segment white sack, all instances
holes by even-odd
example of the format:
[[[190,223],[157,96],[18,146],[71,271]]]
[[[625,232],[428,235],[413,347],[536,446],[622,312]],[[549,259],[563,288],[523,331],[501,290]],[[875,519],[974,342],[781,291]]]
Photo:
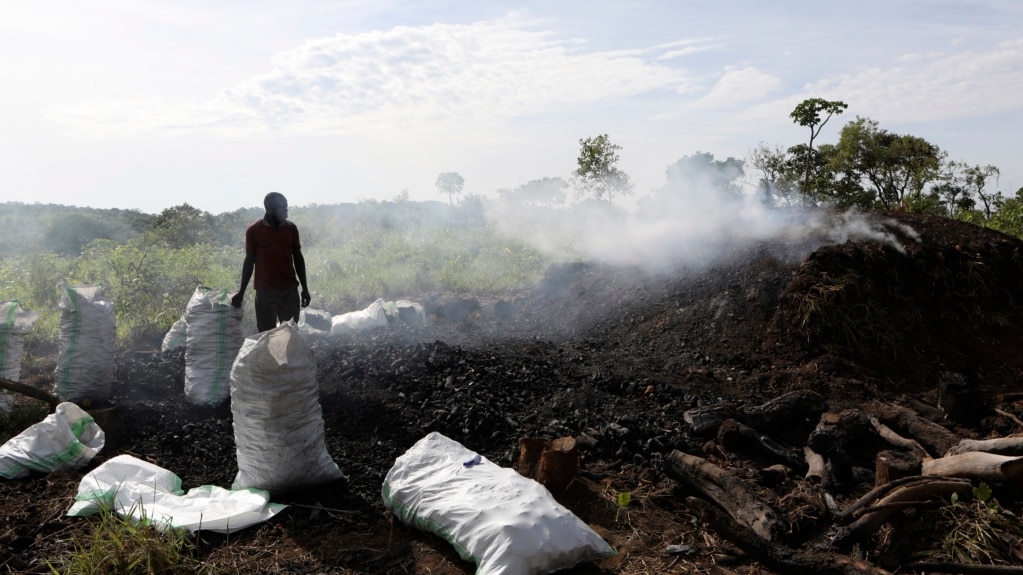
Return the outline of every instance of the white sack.
[[[333,316],[331,324],[330,335],[334,336],[355,333],[375,327],[386,326],[388,323],[384,299],[380,298],[362,310],[350,312]]]
[[[63,402],[58,405],[54,412],[0,446],[0,477],[14,479],[28,476],[31,471],[47,472],[85,467],[103,447],[105,442],[105,434],[89,414],[73,403]]]
[[[31,332],[34,323],[39,317],[38,313],[23,308],[18,300],[0,302],[0,377],[16,382],[20,380],[20,375],[25,335]],[[0,388],[0,415],[10,413],[14,403],[14,395]]]
[[[120,516],[148,523],[160,530],[171,528],[187,530],[194,533],[199,530],[223,533],[235,531],[269,519],[287,506],[271,503],[267,492],[254,489],[231,491],[220,487],[207,485],[194,488],[182,494],[180,477],[167,470],[129,455],[120,455],[107,461],[83,477],[79,485],[76,501],[67,513],[68,517],[93,515],[103,509],[111,509]]]
[[[59,307],[61,311],[59,335],[60,346],[55,373],[54,393],[62,400],[79,403],[92,400],[105,400],[110,398],[116,340],[115,310],[113,303],[107,300],[104,286],[69,286],[62,283],[58,287],[61,293]]]
[[[463,559],[477,563],[477,574],[521,575],[547,573],[571,567],[579,562],[595,560],[615,554],[614,550],[597,534],[567,509],[560,505],[542,485],[510,469],[501,467],[437,432],[431,432],[396,460],[385,478],[382,488],[383,503],[404,522],[440,536],[453,545]]]
[[[186,346],[187,340],[187,319],[183,316],[174,323],[165,335],[162,341],[161,347],[161,351],[165,353]]]
[[[230,370],[244,338],[242,331],[243,309],[232,307],[231,298],[234,294],[226,289],[215,289],[199,285],[187,305],[185,315],[187,325],[184,392],[188,401],[195,405],[217,406],[227,399],[230,392]]]
[[[231,370],[231,406],[237,455],[238,473],[232,485],[233,489],[252,487],[276,493],[345,478],[327,451],[315,364],[312,352],[299,333],[294,322],[289,321],[275,328],[246,339]]]

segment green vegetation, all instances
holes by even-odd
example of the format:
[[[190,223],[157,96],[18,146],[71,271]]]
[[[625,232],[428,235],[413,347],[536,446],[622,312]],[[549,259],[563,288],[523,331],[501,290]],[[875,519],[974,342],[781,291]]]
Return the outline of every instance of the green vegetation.
[[[75,550],[57,566],[50,565],[52,573],[60,575],[111,575],[192,574],[211,573],[201,562],[192,556],[195,548],[189,533],[171,529],[162,533],[146,523],[120,517],[110,510],[105,510],[92,520],[89,529],[73,532],[72,541]]]
[[[243,210],[214,216],[185,204],[168,209],[156,216],[141,217],[137,212],[82,210],[92,218],[106,223],[106,229],[134,230],[116,237],[90,226],[71,233],[82,242],[76,252],[50,252],[48,236],[37,236],[33,242],[0,233],[0,300],[16,299],[41,315],[31,336],[54,341],[59,334],[59,283],[105,285],[117,311],[118,342],[122,345],[155,344],[183,313],[197,285],[237,290],[244,253],[244,228],[262,216],[262,210]],[[454,208],[435,202],[414,203],[403,200],[294,208],[290,215],[301,231],[314,308],[340,313],[362,308],[376,299],[415,299],[433,291],[508,293],[534,284],[548,264],[539,253],[518,242],[502,239],[483,222],[479,206],[467,199]],[[52,218],[48,211],[21,204],[0,204],[0,218],[19,229],[36,229]],[[74,209],[60,207],[64,222],[73,221]]]
[[[949,503],[938,510],[925,516],[932,532],[944,533],[939,548],[919,554],[931,560],[944,560],[967,565],[1013,565],[1017,563],[1016,543],[1023,535],[1023,526],[1016,517],[1004,511],[993,495],[991,488],[982,483],[973,488],[973,500],[963,502],[954,493]],[[933,529],[934,525],[942,526],[938,531]]]

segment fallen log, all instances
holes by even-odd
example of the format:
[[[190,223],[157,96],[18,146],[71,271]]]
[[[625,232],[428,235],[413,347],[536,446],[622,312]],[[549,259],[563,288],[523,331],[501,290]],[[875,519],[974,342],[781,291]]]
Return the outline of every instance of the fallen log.
[[[715,531],[738,547],[749,556],[773,571],[795,575],[886,575],[890,572],[863,561],[843,554],[806,552],[763,539],[746,526],[706,501],[695,497],[686,497],[686,503],[702,520],[710,525]]]
[[[736,416],[735,406],[730,403],[719,403],[712,405],[698,407],[687,410],[683,413],[683,420],[688,424],[695,435],[709,435],[715,432],[725,420],[733,418]]]
[[[972,495],[972,485],[969,480],[956,478],[916,477],[904,482],[897,481],[887,485],[898,485],[871,507],[860,506],[855,513],[860,516],[846,527],[839,528],[831,544],[838,548],[847,548],[871,535],[895,513],[904,507],[896,504],[907,502],[921,502],[936,498],[950,496],[953,492],[965,497]],[[848,510],[841,515],[852,515]]]
[[[760,430],[767,431],[792,428],[794,422],[807,422],[811,427],[828,408],[827,402],[824,397],[814,391],[806,390],[795,390],[781,395],[763,404],[742,410],[742,418],[749,425]]]
[[[781,464],[800,473],[805,473],[808,465],[804,460],[769,437],[762,434],[756,430],[733,419],[728,419],[721,424],[718,431],[718,444],[725,449],[732,452],[745,453],[756,456],[760,456]]]
[[[0,387],[36,399],[46,402],[51,408],[55,408],[60,402],[59,398],[43,390],[24,384],[3,378],[0,378]]]
[[[921,461],[931,459],[926,450],[917,441],[903,437],[881,422],[874,416],[870,415],[869,420],[877,433],[884,440],[894,446],[908,451],[912,456]]]
[[[783,519],[773,508],[754,493],[740,480],[720,467],[702,458],[674,450],[665,458],[664,469],[666,474],[681,484],[717,504],[733,519],[747,526],[757,535],[767,541],[772,541],[788,532],[788,527]]]
[[[922,476],[954,477],[996,482],[1004,482],[1018,479],[1023,473],[1023,457],[1015,457],[977,451],[944,457],[924,462],[922,468]]]
[[[1002,455],[1023,455],[1023,437],[1014,436],[1012,437],[994,438],[985,440],[963,439],[949,450],[945,455],[958,455],[970,452],[981,452],[994,453]]]

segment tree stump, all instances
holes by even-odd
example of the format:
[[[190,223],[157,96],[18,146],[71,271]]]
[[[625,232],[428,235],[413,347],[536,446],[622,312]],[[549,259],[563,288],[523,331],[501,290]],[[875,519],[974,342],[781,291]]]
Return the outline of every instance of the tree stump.
[[[571,437],[564,437],[553,440],[541,455],[536,480],[543,485],[556,497],[564,493],[567,488],[577,475],[579,460],[575,439]]]
[[[900,478],[921,475],[922,460],[906,452],[893,450],[884,450],[877,453],[875,464],[875,486],[881,486]]]

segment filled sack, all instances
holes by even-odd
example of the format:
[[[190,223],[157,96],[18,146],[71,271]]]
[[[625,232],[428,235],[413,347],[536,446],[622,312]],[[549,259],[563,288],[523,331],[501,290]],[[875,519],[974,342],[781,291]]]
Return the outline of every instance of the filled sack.
[[[184,390],[187,400],[194,405],[218,406],[226,400],[230,393],[230,375],[231,367],[244,339],[242,331],[243,309],[232,307],[231,298],[234,294],[226,289],[215,289],[200,285],[196,289],[186,307],[185,318],[187,326],[185,358],[185,373]]]
[[[165,335],[161,344],[161,352],[165,353],[173,351],[177,349],[185,347],[187,342],[187,322],[185,317],[183,316],[174,323]]]
[[[330,335],[334,336],[358,333],[376,327],[388,326],[388,318],[385,307],[385,300],[380,298],[362,310],[349,312],[333,316],[330,329]]]
[[[23,308],[18,300],[0,302],[0,376],[11,381],[20,381],[20,375],[24,346],[24,336],[31,332],[34,323],[39,317],[38,313]],[[14,404],[14,396],[5,389],[0,389],[0,416],[11,412]]]
[[[293,322],[289,321],[273,329],[250,337],[245,340],[231,370],[230,379],[231,407],[237,456],[238,472],[231,489],[254,488],[279,493],[345,478],[327,451],[315,364],[312,352]]]
[[[9,479],[22,478],[35,471],[47,473],[60,470],[81,468],[88,464],[105,445],[105,433],[88,413],[74,403],[64,402],[57,405],[54,412],[0,446],[0,476]]]
[[[54,394],[62,400],[78,403],[108,400],[111,394],[116,337],[115,305],[106,297],[104,285],[69,286],[63,283],[57,287],[61,291],[59,336],[60,345],[54,380]]]
[[[451,543],[462,558],[477,563],[477,574],[524,575],[548,573],[615,554],[614,550],[596,533],[566,508],[559,504],[544,486],[508,468],[503,468],[438,432],[431,432],[397,459],[387,474],[382,487],[382,496],[385,506],[404,522],[439,536]]]

